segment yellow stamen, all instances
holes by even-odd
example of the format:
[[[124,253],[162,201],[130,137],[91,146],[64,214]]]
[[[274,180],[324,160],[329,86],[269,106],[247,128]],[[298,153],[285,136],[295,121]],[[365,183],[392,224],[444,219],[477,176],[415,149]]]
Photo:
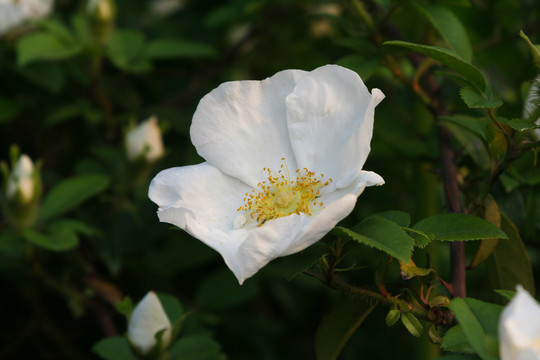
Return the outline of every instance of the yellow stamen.
[[[277,173],[277,174],[266,167],[262,169],[267,175],[267,181],[263,181],[258,184],[258,189],[245,194],[244,205],[238,208],[237,211],[247,213],[248,217],[257,222],[259,226],[270,220],[296,213],[297,214],[304,213],[312,216],[312,212],[323,208],[323,202],[317,201],[320,193],[319,189],[324,186],[328,185],[332,180],[331,178],[322,183],[323,173],[316,177],[315,173],[305,168],[301,170],[297,169],[294,173],[296,178],[292,179],[284,157],[282,159],[283,163]]]

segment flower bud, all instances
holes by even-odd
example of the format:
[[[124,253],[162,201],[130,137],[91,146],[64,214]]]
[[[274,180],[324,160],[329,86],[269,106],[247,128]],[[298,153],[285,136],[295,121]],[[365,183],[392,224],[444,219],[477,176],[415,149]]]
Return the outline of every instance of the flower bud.
[[[163,143],[160,129],[157,122],[157,117],[151,116],[150,118],[129,131],[128,132],[125,139],[127,156],[130,161],[134,161],[140,158],[144,158],[146,162],[151,163],[162,157],[164,153]]]
[[[536,359],[540,359],[540,306],[530,294],[520,285],[518,285],[516,295],[506,307],[503,311],[499,320],[499,343],[501,360]]]
[[[114,27],[116,12],[116,6],[114,0],[89,0],[87,4],[87,9],[86,9],[95,38],[98,43],[103,44],[107,42]]]
[[[18,194],[20,194],[20,201],[23,203],[29,203],[33,198],[35,192],[34,173],[34,165],[30,157],[26,154],[22,154],[14,166],[8,179],[6,193],[6,197],[10,200],[15,200]]]
[[[164,330],[161,335],[162,345],[164,349],[169,345],[171,338],[171,324],[169,319],[165,312],[159,299],[155,293],[150,291],[138,304],[133,311],[130,318],[128,326],[128,336],[132,344],[143,356],[148,354],[156,346],[157,342],[155,336],[158,332]]]

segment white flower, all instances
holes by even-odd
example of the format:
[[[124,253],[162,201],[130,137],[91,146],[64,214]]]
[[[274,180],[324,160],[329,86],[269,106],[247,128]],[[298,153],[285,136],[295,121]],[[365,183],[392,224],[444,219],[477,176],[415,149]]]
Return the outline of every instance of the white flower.
[[[148,354],[156,344],[155,334],[161,330],[165,329],[162,335],[163,346],[167,347],[171,339],[171,323],[165,312],[159,299],[155,293],[150,291],[138,304],[133,311],[130,318],[128,328],[128,336],[133,346],[143,355]]]
[[[524,104],[523,113],[523,118],[528,119],[540,106],[540,75],[534,79],[531,85],[526,99]],[[531,132],[537,141],[540,140],[540,129],[535,129]],[[535,120],[536,125],[540,125],[540,117]]]
[[[14,199],[19,192],[22,200],[25,204],[32,200],[35,191],[34,174],[34,165],[30,157],[26,154],[22,154],[14,166],[8,179],[6,192],[7,198]]]
[[[37,19],[45,17],[51,12],[53,4],[53,0],[0,0],[0,34],[5,33],[14,28],[20,25],[24,22],[31,19]]]
[[[535,300],[522,286],[518,285],[516,295],[503,311],[499,321],[499,339],[501,360],[540,360],[540,306]]]
[[[224,83],[205,96],[198,105],[191,127],[191,139],[198,152],[206,161],[197,165],[173,168],[162,171],[152,181],[149,191],[149,198],[159,205],[158,214],[159,220],[178,226],[219,252],[240,283],[254,274],[274,258],[292,254],[304,249],[320,239],[354,209],[357,198],[367,186],[384,184],[383,179],[375,173],[361,170],[369,152],[375,106],[385,97],[379,89],[373,89],[372,95],[355,72],[336,65],[327,65],[308,72],[297,70],[284,70],[262,81],[238,81]]]
[[[152,162],[162,157],[164,153],[163,143],[161,133],[155,116],[151,116],[151,117],[126,133],[126,146],[127,156],[129,160],[135,160],[142,157],[148,162]]]

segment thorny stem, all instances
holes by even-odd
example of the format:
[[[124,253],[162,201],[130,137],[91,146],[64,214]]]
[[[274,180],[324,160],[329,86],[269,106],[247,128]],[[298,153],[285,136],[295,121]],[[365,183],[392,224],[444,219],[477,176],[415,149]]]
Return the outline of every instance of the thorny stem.
[[[395,306],[402,309],[405,304],[408,310],[420,319],[429,320],[428,314],[428,310],[420,306],[406,302],[395,297],[385,296],[379,293],[366,289],[353,286],[347,283],[334,273],[329,271],[325,276],[309,271],[304,271],[304,273],[317,279],[330,288],[341,291],[347,294],[352,294],[361,296],[391,306]]]

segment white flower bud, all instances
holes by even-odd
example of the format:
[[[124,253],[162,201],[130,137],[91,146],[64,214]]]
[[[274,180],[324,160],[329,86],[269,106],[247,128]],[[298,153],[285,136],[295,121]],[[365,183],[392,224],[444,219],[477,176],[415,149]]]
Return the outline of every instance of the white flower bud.
[[[32,19],[37,19],[45,17],[51,12],[53,5],[53,0],[0,0],[0,34],[5,33],[17,27],[26,21]]]
[[[28,155],[24,154],[19,157],[17,162],[14,166],[8,180],[7,187],[7,199],[14,199],[20,192],[23,203],[29,203],[33,198],[35,187],[33,175],[34,171],[34,165],[31,159]]]
[[[128,132],[126,136],[126,150],[128,159],[132,161],[142,157],[144,157],[147,162],[152,162],[162,157],[164,153],[164,150],[161,133],[155,115],[146,120],[133,129]]]
[[[160,301],[155,293],[150,291],[137,305],[131,315],[128,326],[128,337],[135,348],[143,355],[148,354],[156,344],[155,334],[161,330],[165,329],[162,335],[163,346],[167,347],[171,339],[171,323],[164,310]]]
[[[499,343],[501,360],[540,360],[540,306],[535,300],[522,286],[518,285],[516,295],[503,311],[499,321]]]

